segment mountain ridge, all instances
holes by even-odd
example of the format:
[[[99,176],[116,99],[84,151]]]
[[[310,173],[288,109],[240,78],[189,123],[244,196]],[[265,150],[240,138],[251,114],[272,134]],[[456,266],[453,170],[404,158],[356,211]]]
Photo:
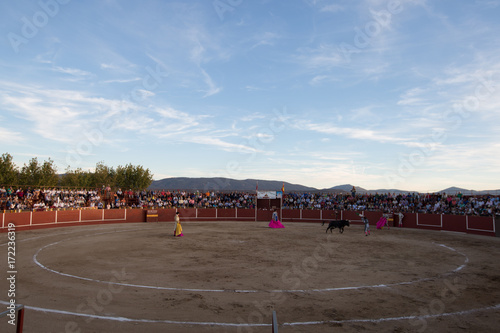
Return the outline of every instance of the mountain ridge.
[[[353,185],[349,184],[337,185],[332,187],[320,189],[308,186],[281,181],[274,180],[248,179],[240,180],[221,177],[171,177],[153,181],[147,189],[154,190],[162,189],[177,190],[206,191],[253,191],[257,190],[272,191],[279,191],[284,184],[285,192],[323,192],[346,193],[351,193]],[[455,194],[460,193],[468,195],[500,194],[500,190],[489,190],[479,191],[455,187],[450,187],[439,191],[429,193],[440,193]],[[394,193],[398,194],[407,193],[419,193],[418,191],[414,191],[394,189],[382,189],[368,190],[360,186],[354,185],[357,194]]]

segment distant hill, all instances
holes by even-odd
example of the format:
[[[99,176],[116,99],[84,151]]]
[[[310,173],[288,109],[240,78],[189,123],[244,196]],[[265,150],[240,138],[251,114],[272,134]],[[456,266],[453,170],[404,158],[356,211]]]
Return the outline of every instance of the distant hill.
[[[211,178],[197,178],[175,177],[154,181],[147,189],[159,189],[182,190],[198,190],[203,191],[207,190],[220,191],[255,191],[258,183],[258,190],[277,191],[281,190],[284,182],[286,192],[295,191],[302,191],[306,192],[317,191],[317,189],[311,187],[279,181],[261,180],[252,179],[240,180],[219,177]]]
[[[457,194],[460,192],[463,194],[471,194],[471,190],[469,190],[457,187],[452,187],[439,191],[439,193],[443,193],[443,192],[447,194]],[[473,192],[475,192],[474,190]]]
[[[346,184],[342,185],[338,185],[330,188],[324,189],[323,189],[320,191],[327,192],[332,192],[351,193],[353,186],[354,185],[349,184]],[[355,185],[356,193],[360,194],[364,194],[368,192],[367,190],[361,187]]]
[[[350,193],[353,185],[349,184],[339,185],[329,188],[319,189],[298,184],[294,184],[282,181],[249,179],[241,180],[220,177],[206,178],[174,177],[154,181],[147,189],[154,190],[162,189],[175,190],[204,191],[208,190],[213,191],[239,191],[250,192],[256,190],[257,182],[259,190],[276,191],[280,191],[284,182],[285,192],[319,192],[342,193]],[[480,191],[469,190],[457,187],[451,187],[434,193],[440,193],[455,194],[460,192],[466,195],[480,195],[489,194],[500,195],[500,190]],[[401,194],[419,192],[395,189],[384,189],[368,190],[359,186],[355,186],[357,194],[361,194],[390,193]]]
[[[385,193],[402,194],[414,192],[416,191],[407,191],[395,189],[386,189],[368,190],[364,188],[359,186],[355,186],[356,192],[358,194],[373,194],[378,193],[380,194]],[[346,185],[340,185],[336,186],[326,189],[321,190],[321,191],[326,192],[333,192],[337,191],[342,192],[351,193],[351,192],[353,185],[349,184],[344,184]]]
[[[438,192],[441,193],[452,194],[456,194],[460,192],[465,195],[485,195],[489,194],[496,195],[500,195],[500,190],[487,190],[479,191],[467,189],[456,187],[451,187]]]

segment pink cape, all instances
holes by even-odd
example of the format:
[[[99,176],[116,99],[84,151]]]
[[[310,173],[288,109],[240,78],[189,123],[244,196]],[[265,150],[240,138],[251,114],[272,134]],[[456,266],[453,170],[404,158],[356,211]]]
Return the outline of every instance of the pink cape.
[[[385,217],[381,217],[377,223],[376,224],[376,228],[378,229],[382,229],[383,226],[387,223],[387,219]]]
[[[279,220],[275,221],[273,220],[271,220],[269,224],[269,227],[272,228],[285,228]]]

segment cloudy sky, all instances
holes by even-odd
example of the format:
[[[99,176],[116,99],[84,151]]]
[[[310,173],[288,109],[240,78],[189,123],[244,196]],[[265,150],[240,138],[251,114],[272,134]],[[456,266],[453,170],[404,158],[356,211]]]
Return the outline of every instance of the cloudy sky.
[[[433,192],[452,186],[479,190],[500,188],[500,0],[358,0],[197,0],[175,1],[87,0],[2,1],[0,5],[0,154],[10,153],[19,167],[35,156],[40,162],[52,158],[60,173],[69,168],[91,169],[99,162],[114,167],[131,163],[149,168],[157,180],[167,177],[218,177],[277,180],[323,188],[349,183],[369,189],[393,188]]]

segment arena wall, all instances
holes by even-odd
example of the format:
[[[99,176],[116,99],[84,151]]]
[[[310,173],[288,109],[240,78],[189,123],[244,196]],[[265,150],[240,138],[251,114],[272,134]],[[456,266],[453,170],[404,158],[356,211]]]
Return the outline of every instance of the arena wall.
[[[442,215],[442,229],[449,231],[460,232],[467,232],[466,221],[466,216],[454,215]]]
[[[1,224],[0,232],[7,232],[9,223],[15,224],[17,231],[54,227],[108,223],[138,223],[147,221],[147,209],[85,209],[81,210],[68,210],[32,212],[4,212],[0,214]],[[499,222],[493,217],[434,214],[423,214],[405,213],[402,225],[403,228],[410,228],[457,232],[493,236],[500,234],[498,227]],[[272,214],[272,210],[266,209],[239,209],[233,208],[229,209],[197,208],[172,208],[168,209],[156,209],[159,222],[174,221],[175,212],[179,210],[182,221],[270,221]],[[369,220],[371,225],[375,225],[382,215],[383,212],[357,211],[312,210],[290,209],[277,210],[283,223],[303,222],[316,223],[338,219],[348,219],[353,224],[362,224],[359,214],[363,213]],[[399,218],[396,214],[392,223],[391,227],[399,227]]]

